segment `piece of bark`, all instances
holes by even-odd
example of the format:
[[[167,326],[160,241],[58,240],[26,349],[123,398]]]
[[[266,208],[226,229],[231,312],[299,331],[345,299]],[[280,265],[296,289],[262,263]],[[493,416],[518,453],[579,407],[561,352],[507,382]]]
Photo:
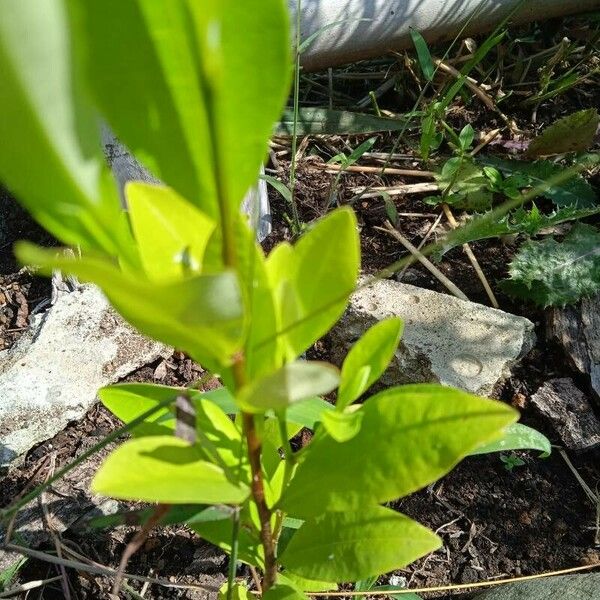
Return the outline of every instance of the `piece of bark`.
[[[562,345],[573,368],[590,378],[591,387],[595,395],[597,401],[600,400],[600,294],[594,297],[582,299],[577,305],[559,309],[555,308],[548,312],[547,325],[548,338]]]
[[[600,424],[586,395],[581,392],[570,378],[562,378],[548,381],[532,396],[531,400],[534,406],[551,422],[552,426],[566,448],[579,452],[589,450],[600,445]]]

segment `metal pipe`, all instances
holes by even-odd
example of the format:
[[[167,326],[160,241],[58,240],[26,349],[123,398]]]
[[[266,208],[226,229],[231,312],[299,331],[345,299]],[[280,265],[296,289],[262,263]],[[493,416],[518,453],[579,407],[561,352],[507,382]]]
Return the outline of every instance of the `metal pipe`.
[[[465,35],[482,32],[492,29],[516,6],[519,0],[301,0],[301,32],[304,40],[319,32],[302,54],[301,61],[306,70],[315,70],[382,55],[390,51],[408,47],[411,43],[410,28],[417,29],[430,43],[455,37],[468,22]],[[551,18],[600,8],[600,0],[526,0],[523,6],[514,17],[514,22],[526,22]],[[298,0],[288,0],[294,23]]]

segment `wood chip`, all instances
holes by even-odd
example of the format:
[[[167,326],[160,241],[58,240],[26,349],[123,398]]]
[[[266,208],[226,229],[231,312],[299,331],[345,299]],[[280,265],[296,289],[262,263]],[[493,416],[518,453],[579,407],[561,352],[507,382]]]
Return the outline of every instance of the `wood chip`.
[[[578,452],[590,450],[600,445],[600,424],[586,395],[578,389],[570,378],[552,379],[544,384],[531,398],[532,403],[550,422],[553,428],[566,448]]]

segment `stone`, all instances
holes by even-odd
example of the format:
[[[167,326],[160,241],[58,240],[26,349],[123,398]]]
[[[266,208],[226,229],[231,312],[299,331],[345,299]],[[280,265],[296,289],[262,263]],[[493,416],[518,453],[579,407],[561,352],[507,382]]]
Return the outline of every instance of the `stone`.
[[[400,347],[381,381],[385,386],[423,382],[436,382],[488,397],[496,385],[509,375],[511,366],[529,351],[535,343],[534,325],[528,319],[450,296],[390,280],[379,280],[366,287],[361,288],[352,296],[348,310],[329,336],[334,362],[341,363],[351,346],[367,329],[378,321],[391,316],[402,317],[405,326]]]
[[[600,421],[596,416],[592,406],[586,395],[580,390],[570,378],[561,378],[551,380],[542,385],[531,398],[531,402],[542,415],[548,420],[566,448],[578,452],[590,450],[600,445]]]
[[[553,600],[557,598],[564,600],[597,600],[600,596],[600,573],[550,577],[537,580],[523,582],[499,586],[476,595],[474,600]]]
[[[118,316],[99,289],[94,286],[83,286],[73,292],[60,294],[52,307],[44,315],[35,315],[30,329],[10,349],[0,353],[0,470],[16,465],[16,460],[35,445],[52,437],[70,422],[81,418],[96,401],[96,392],[101,387],[117,381],[138,368],[154,360],[166,351],[166,347],[137,333]]]

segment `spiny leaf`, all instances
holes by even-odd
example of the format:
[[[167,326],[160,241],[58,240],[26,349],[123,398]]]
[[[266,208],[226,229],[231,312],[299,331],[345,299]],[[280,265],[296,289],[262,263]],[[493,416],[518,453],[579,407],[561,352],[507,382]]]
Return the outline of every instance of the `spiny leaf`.
[[[589,109],[576,112],[561,119],[544,130],[542,134],[533,140],[525,153],[527,157],[534,157],[547,156],[572,152],[579,152],[587,150],[593,143],[600,119],[596,109]]]
[[[526,242],[512,261],[509,269],[510,279],[502,282],[503,289],[515,296],[531,300],[541,306],[562,306],[576,302],[582,297],[591,295],[600,290],[600,232],[595,227],[580,223],[575,225],[562,243],[552,239]]]

